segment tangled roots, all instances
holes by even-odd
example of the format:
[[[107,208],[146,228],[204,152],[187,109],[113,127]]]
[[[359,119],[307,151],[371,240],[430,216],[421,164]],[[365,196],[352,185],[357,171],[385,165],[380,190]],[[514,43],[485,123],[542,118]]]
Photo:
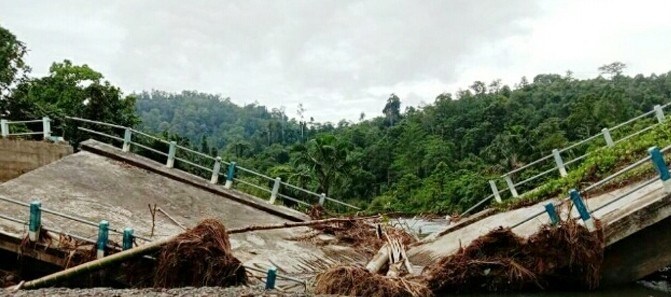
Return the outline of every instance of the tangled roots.
[[[326,294],[351,296],[402,297],[417,297],[434,296],[423,281],[397,277],[389,277],[371,273],[364,268],[352,266],[337,266],[317,275],[315,283],[315,294]]]

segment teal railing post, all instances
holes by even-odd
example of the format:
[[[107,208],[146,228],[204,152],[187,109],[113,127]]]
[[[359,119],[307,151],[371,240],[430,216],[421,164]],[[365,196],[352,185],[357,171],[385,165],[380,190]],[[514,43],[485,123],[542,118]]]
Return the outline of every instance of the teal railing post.
[[[232,187],[235,174],[236,167],[236,163],[232,161],[229,165],[228,168],[226,177],[226,181],[224,186],[226,189],[230,189]]]
[[[547,211],[549,218],[550,216],[551,224],[554,226],[558,224],[559,222],[559,217],[556,211],[555,207],[553,203],[549,203],[545,205],[546,213]]]
[[[50,121],[51,121],[49,117],[43,117],[43,138],[46,139],[50,139],[51,135],[51,130]]]
[[[29,232],[28,230],[29,238],[30,242],[35,242],[39,239],[39,235],[41,227],[41,202],[36,200],[30,203]]]
[[[662,181],[665,193],[671,193],[671,176],[668,168],[661,152],[658,147],[652,147],[648,149],[652,161],[656,169],[660,176],[661,181]]]
[[[124,132],[124,137],[122,149],[123,152],[129,152],[130,150],[131,143],[132,133],[130,128],[126,128]]]
[[[123,240],[122,249],[125,250],[131,249],[133,244],[134,236],[133,237],[134,230],[131,228],[125,228],[123,234]]]
[[[502,200],[497,187],[494,180],[489,180],[489,184],[494,196],[496,202],[498,203],[502,203]]]
[[[595,231],[596,227],[592,218],[579,192],[575,189],[571,189],[569,193],[570,197],[586,227],[590,232]]]
[[[265,289],[268,290],[272,290],[275,288],[275,284],[277,273],[277,268],[273,267],[272,267],[270,268],[269,268],[267,273]]]
[[[218,182],[219,175],[221,168],[221,157],[217,156],[215,159],[215,163],[214,164],[210,181],[211,184],[217,184]]]
[[[9,130],[8,121],[5,119],[0,119],[0,126],[1,134],[2,138],[5,138],[9,136]]]
[[[107,245],[108,241],[109,227],[109,222],[105,220],[101,220],[99,224],[98,236],[97,245],[96,243],[97,249],[97,254],[96,252],[97,259],[102,259],[105,255],[105,249]]]
[[[281,182],[281,178],[280,177],[276,177],[274,183],[271,193],[270,199],[269,202],[270,204],[274,204],[276,200],[279,190]]]
[[[166,162],[166,167],[171,168],[173,168],[175,159],[176,149],[177,143],[174,141],[170,141],[169,148],[167,163]]]

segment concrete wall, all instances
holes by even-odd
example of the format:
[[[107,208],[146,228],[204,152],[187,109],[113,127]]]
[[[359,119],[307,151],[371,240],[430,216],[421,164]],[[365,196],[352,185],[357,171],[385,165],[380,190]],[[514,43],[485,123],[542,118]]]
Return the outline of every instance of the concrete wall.
[[[14,178],[22,174],[60,159],[63,157],[73,153],[72,147],[66,144],[59,144],[42,141],[28,141],[20,140],[0,139],[0,183]]]

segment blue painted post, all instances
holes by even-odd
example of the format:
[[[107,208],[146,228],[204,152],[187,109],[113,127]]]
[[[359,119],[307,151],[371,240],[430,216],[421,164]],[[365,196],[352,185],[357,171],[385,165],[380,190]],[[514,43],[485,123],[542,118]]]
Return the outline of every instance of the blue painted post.
[[[559,150],[555,149],[553,149],[552,153],[561,177],[563,177],[567,176],[567,172],[563,161],[560,154]]]
[[[99,230],[97,244],[97,259],[100,259],[104,257],[105,253],[105,249],[107,245],[108,241],[109,227],[109,222],[105,220],[101,220],[99,224]]]
[[[657,119],[659,123],[660,123],[664,122],[665,116],[662,107],[659,105],[655,105],[654,108],[656,116]]]
[[[575,206],[588,231],[593,232],[596,228],[594,222],[579,192],[572,188],[569,192],[570,198]]]
[[[489,180],[490,187],[492,191],[496,202],[498,203],[502,203],[502,200],[497,187],[494,181],[493,180]]]
[[[510,191],[513,197],[517,197],[519,196],[517,191],[516,190],[513,182],[510,176],[508,175],[506,175],[505,178],[505,180]]]
[[[545,205],[546,213],[547,211],[549,218],[550,216],[551,224],[554,226],[558,224],[559,222],[559,217],[556,211],[556,209],[553,203],[549,203]]]
[[[52,136],[51,135],[50,118],[48,117],[43,117],[43,137],[44,139],[48,139]]]
[[[124,229],[123,238],[123,242],[122,246],[123,250],[127,250],[132,248],[134,237],[133,232],[134,234],[134,230],[131,228],[126,228]]]
[[[39,235],[41,227],[41,202],[36,200],[30,203],[29,232],[28,230],[29,238],[30,242],[35,242],[39,239]]]
[[[130,129],[131,128],[126,128],[124,134],[124,139],[122,149],[123,152],[129,152],[131,143],[132,133]]]
[[[230,162],[227,172],[225,185],[223,186],[227,189],[229,189],[232,187],[236,169],[236,162]]]
[[[4,119],[1,119],[0,122],[1,137],[5,138],[9,136],[9,130],[8,121]]]
[[[275,267],[270,267],[268,270],[267,274],[265,290],[272,290],[275,288],[275,284],[277,273],[277,268]]]
[[[279,190],[281,183],[281,179],[280,177],[276,177],[274,183],[271,193],[271,196],[269,202],[270,204],[274,204],[276,200]]]
[[[326,200],[326,195],[325,193],[321,193],[319,199],[319,204],[320,206],[324,206],[324,204]]]
[[[213,184],[217,184],[218,182],[219,175],[221,168],[221,157],[217,156],[215,159],[215,161],[212,172],[210,183]]]
[[[606,142],[607,146],[610,147],[614,146],[614,142],[612,138],[608,128],[603,128],[602,131],[602,133]]]
[[[173,168],[175,159],[176,149],[177,144],[175,141],[171,141],[169,147],[168,157],[166,165],[169,168]]]
[[[663,156],[658,147],[652,147],[648,149],[652,161],[656,169],[659,174],[663,184],[665,193],[671,193],[671,175],[669,174],[669,170],[667,166]]]

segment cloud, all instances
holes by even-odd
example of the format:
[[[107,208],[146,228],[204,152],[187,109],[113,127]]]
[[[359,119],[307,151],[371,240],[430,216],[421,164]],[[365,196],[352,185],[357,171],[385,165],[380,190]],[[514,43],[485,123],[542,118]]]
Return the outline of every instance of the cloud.
[[[556,2],[518,1],[315,1],[302,0],[271,1],[118,1],[114,2],[62,1],[55,3],[39,1],[0,2],[0,25],[8,28],[26,42],[31,50],[29,61],[38,74],[44,74],[51,62],[68,58],[77,63],[87,63],[127,92],[154,89],[173,91],[192,89],[229,96],[237,103],[259,102],[270,107],[286,106],[290,116],[301,101],[307,110],[306,115],[321,121],[356,120],[363,111],[369,117],[380,114],[388,95],[393,92],[400,96],[404,106],[430,102],[440,93],[466,87],[474,80],[490,81],[499,78],[515,83],[522,75],[532,76],[539,72],[560,72],[571,69],[577,73],[593,74],[596,67],[619,59],[637,69],[663,69],[654,60],[637,58],[629,47],[648,54],[656,52],[649,46],[652,39],[667,45],[661,36],[669,36],[668,5],[660,1],[631,8],[629,2],[605,1],[594,4],[583,1]]]

